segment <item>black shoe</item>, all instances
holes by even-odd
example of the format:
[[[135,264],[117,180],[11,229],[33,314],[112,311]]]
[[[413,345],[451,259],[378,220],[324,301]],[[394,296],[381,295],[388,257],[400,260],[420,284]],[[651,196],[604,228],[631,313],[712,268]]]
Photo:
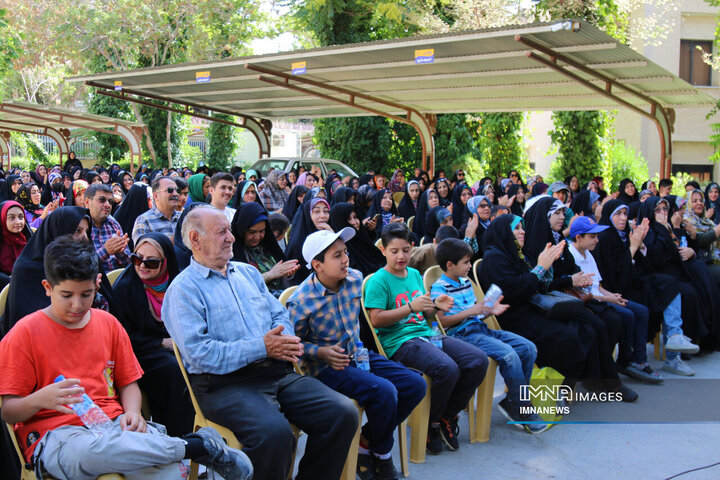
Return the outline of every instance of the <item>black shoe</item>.
[[[443,418],[440,419],[440,430],[443,441],[448,448],[453,451],[457,451],[459,448],[459,443],[457,437],[459,432],[459,428],[457,424],[457,416],[450,420]]]
[[[519,410],[506,396],[497,405],[498,410],[506,417],[509,422],[519,422],[523,421],[520,415]],[[511,423],[511,425],[522,430],[524,430],[523,424],[517,423]]]
[[[639,397],[637,393],[628,387],[622,384],[621,384],[612,390],[617,393],[622,394],[622,401],[628,403],[636,401]]]
[[[253,469],[251,461],[242,451],[228,447],[221,436],[215,429],[209,427],[205,427],[192,434],[187,436],[200,438],[207,453],[206,455],[195,460],[215,472],[227,480],[250,480],[253,475]]]
[[[366,454],[358,454],[357,466],[356,471],[358,477],[362,480],[376,480],[374,460],[373,456]]]
[[[398,480],[400,476],[396,469],[392,459],[392,457],[385,459],[381,459],[373,455],[372,459],[375,469],[376,480]]]
[[[443,450],[443,441],[440,426],[438,425],[429,425],[426,449],[428,453],[432,455],[436,455],[440,454]]]

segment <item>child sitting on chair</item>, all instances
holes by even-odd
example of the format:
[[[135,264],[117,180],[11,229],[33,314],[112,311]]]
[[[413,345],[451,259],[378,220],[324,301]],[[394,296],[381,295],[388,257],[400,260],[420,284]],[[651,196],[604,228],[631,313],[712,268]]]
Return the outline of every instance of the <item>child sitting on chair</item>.
[[[445,294],[451,297],[455,300],[449,311],[438,311],[437,315],[448,336],[463,340],[483,350],[491,358],[497,362],[508,389],[506,397],[498,403],[498,409],[512,422],[524,422],[515,424],[531,433],[540,433],[549,428],[537,414],[520,414],[520,386],[529,383],[537,353],[536,345],[523,337],[507,331],[489,329],[482,319],[490,315],[501,315],[509,306],[501,304],[502,296],[491,307],[477,302],[471,281],[466,277],[471,268],[472,248],[462,240],[450,238],[442,241],[436,246],[435,255],[438,263],[444,273],[431,287],[431,297],[435,299]]]
[[[2,420],[15,424],[15,430],[27,462],[33,465],[38,479],[47,474],[57,479],[89,480],[106,473],[122,473],[129,479],[185,479],[188,470],[180,461],[189,458],[216,471],[225,479],[247,480],[252,477],[252,466],[246,455],[240,451],[226,447],[221,436],[212,428],[204,428],[181,439],[167,436],[162,425],[145,422],[140,412],[141,395],[137,382],[143,372],[134,354],[127,334],[119,322],[109,313],[91,307],[99,281],[99,261],[92,243],[75,242],[69,235],[53,241],[45,250],[44,265],[47,278],[42,283],[51,302],[50,306],[24,317],[8,333],[0,343],[0,394],[2,398]],[[86,427],[71,407],[82,402],[84,393],[113,421],[111,426],[98,437]],[[68,378],[56,382],[61,375]]]

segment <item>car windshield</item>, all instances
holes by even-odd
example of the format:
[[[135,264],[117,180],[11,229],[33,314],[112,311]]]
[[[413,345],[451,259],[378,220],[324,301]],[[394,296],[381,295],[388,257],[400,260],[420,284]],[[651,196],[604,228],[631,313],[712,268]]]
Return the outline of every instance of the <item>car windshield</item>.
[[[284,170],[288,162],[287,160],[271,159],[273,160],[261,160],[255,163],[251,168],[257,171],[262,177],[266,177],[269,172],[274,169]]]

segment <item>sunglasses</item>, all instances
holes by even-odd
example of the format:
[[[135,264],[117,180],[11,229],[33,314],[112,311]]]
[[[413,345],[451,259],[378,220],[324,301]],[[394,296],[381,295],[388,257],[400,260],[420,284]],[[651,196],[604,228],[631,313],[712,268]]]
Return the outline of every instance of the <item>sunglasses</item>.
[[[150,269],[156,269],[160,267],[163,262],[163,259],[153,258],[146,258],[144,259],[133,253],[130,256],[131,261],[134,266],[139,266],[143,264]]]
[[[658,207],[654,209],[654,211],[659,213],[660,212],[668,212],[669,210],[669,208],[667,207]]]
[[[99,196],[101,197],[97,197],[97,199],[98,203],[103,204],[107,203],[111,203],[111,199],[107,197],[105,197]]]
[[[159,190],[161,191],[168,192],[166,193],[173,195],[171,194],[177,193],[179,194],[181,190],[179,189],[181,188],[174,187],[170,187],[164,190]]]

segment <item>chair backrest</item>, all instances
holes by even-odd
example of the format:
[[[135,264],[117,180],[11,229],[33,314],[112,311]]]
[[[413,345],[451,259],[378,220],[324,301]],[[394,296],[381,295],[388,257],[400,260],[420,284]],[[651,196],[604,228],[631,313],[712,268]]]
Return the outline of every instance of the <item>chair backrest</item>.
[[[286,232],[284,238],[287,246],[288,241],[289,243],[291,228],[292,228],[292,224],[291,224]]]
[[[380,248],[382,245],[382,239],[378,239],[375,243],[376,248],[380,249]]]
[[[114,284],[124,270],[124,268],[120,268],[111,271],[106,274],[108,280],[111,286],[114,286]]]
[[[368,280],[375,274],[372,274],[365,277],[362,284],[362,289],[361,304],[362,310],[369,327],[378,350],[378,353],[384,356],[386,356],[383,348],[381,344],[377,335],[376,330],[372,323],[368,312],[366,308],[364,299],[366,287]]]
[[[415,216],[411,216],[408,220],[407,223],[408,229],[412,232],[413,227],[414,223]]]
[[[426,292],[430,292],[433,284],[442,276],[443,272],[439,266],[435,265],[427,269],[423,275],[423,285]],[[445,330],[442,324],[436,314],[431,318],[426,319],[430,325],[432,321],[437,321],[439,329],[441,330],[444,335]]]
[[[193,407],[200,423],[206,424],[207,422],[200,408],[195,396],[186,370],[182,359],[181,355],[177,346],[173,339],[173,350],[178,364],[183,377],[187,385]]]
[[[24,469],[27,462],[24,457],[21,449],[18,443],[13,426],[9,423],[3,422],[8,432],[17,455],[22,469]],[[0,407],[2,407],[2,397],[0,397]],[[4,290],[8,289],[6,287]]]
[[[0,318],[4,315],[6,307],[9,290],[10,285],[8,283],[0,292]]]
[[[297,286],[293,286],[284,290],[281,294],[278,300],[284,306],[286,306],[287,301],[297,288]]]
[[[395,192],[393,195],[393,200],[396,207],[398,207],[400,202],[404,196],[406,194],[405,193],[401,191],[399,192]]]
[[[477,272],[482,261],[482,257],[474,262],[471,271],[471,280],[472,280],[478,285],[480,284],[479,279],[477,275]]]
[[[423,236],[420,241],[420,244],[419,245],[421,246],[425,244],[425,237]]]
[[[477,302],[482,302],[484,299],[484,293],[478,284],[474,280],[470,279]],[[493,314],[483,319],[490,329],[497,330],[502,330],[497,320]]]

